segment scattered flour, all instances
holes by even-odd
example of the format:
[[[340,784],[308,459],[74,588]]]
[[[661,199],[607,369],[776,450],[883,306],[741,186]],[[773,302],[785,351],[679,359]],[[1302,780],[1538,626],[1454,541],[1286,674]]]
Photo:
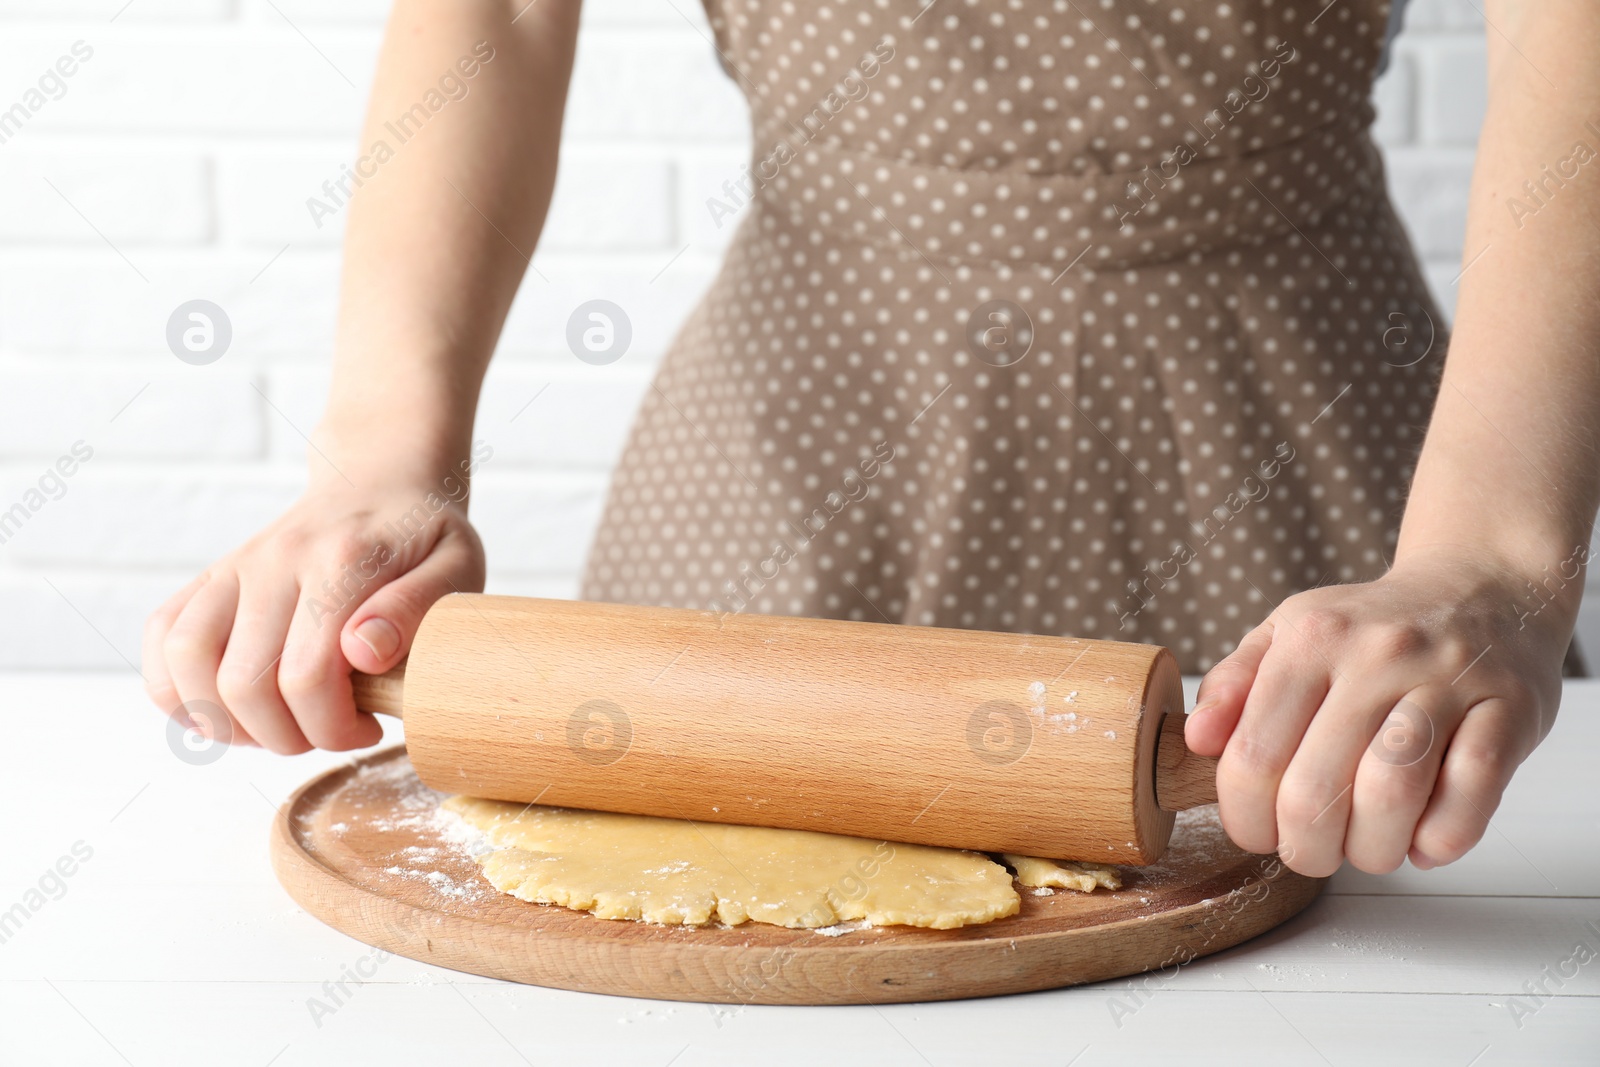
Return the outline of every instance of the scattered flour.
[[[1395,961],[1405,961],[1408,957],[1403,953],[1414,950],[1414,946],[1407,944],[1395,936],[1380,932],[1368,932],[1334,929],[1335,940],[1329,942],[1329,947],[1365,956],[1376,956]]]
[[[481,879],[472,858],[492,848],[482,832],[459,817],[438,807],[444,795],[424,786],[415,776],[408,759],[403,757],[358,767],[356,781],[346,789],[345,805],[360,813],[361,828],[381,834],[398,834],[417,843],[397,844],[383,873],[424,885],[442,897],[458,900],[491,899],[500,895]],[[350,821],[334,824],[333,829],[341,834],[350,830]]]
[[[475,857],[491,850],[493,846],[488,842],[484,832],[454,812],[435,807],[433,812],[432,826],[447,845],[470,857]]]
[[[1049,728],[1050,732],[1071,734],[1089,725],[1092,720],[1086,716],[1080,723],[1076,712],[1070,711],[1052,714],[1048,712],[1045,704],[1041,703],[1031,708],[1033,723],[1040,728]],[[1071,695],[1075,696],[1077,691]]]
[[[437,870],[430,871],[417,868],[391,866],[384,869],[386,873],[397,876],[427,882],[433,889],[445,895],[458,898],[476,894],[471,886],[457,881],[443,871]]]

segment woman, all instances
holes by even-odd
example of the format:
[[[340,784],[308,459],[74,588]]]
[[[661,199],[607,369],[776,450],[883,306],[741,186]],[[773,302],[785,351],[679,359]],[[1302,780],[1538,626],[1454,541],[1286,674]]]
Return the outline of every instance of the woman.
[[[1578,147],[1600,107],[1600,13],[1580,0],[1499,0],[1488,5],[1492,94],[1475,178],[1456,328],[1448,339],[1384,189],[1368,99],[1390,16],[1387,0],[1337,0],[1309,14],[1273,0],[1026,0],[781,4],[771,0],[710,0],[717,51],[752,104],[756,158],[732,184],[752,200],[718,277],[663,362],[616,475],[582,591],[585,598],[1158,641],[1205,678],[1187,740],[1219,762],[1221,820],[1234,841],[1311,874],[1451,863],[1479,840],[1511,774],[1552,725],[1600,491],[1595,221],[1600,195]],[[397,538],[384,523],[470,466],[469,434],[483,372],[547,208],[577,25],[577,1],[398,0],[376,82],[369,133],[460,57],[490,44],[471,102],[394,158],[351,204],[335,382],[302,502],[155,612],[146,635],[146,676],[157,704],[214,701],[230,716],[212,727],[282,752],[372,744],[379,727],[351,706],[347,673],[392,667],[433,599],[484,583],[482,550],[453,492],[420,536]],[[359,559],[361,578],[330,603],[318,595]],[[1505,198],[1527,180],[1538,207],[1518,212]]]

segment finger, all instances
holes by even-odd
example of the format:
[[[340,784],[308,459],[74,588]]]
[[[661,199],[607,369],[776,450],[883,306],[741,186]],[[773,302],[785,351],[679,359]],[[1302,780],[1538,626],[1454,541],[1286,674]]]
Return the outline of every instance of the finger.
[[[141,672],[147,694],[155,704],[171,717],[182,703],[167,666],[163,650],[166,637],[176,619],[197,590],[208,581],[209,573],[202,572],[169,598],[147,618],[143,628],[141,651]]]
[[[1537,741],[1536,730],[1528,726],[1533,717],[1504,699],[1490,698],[1471,708],[1447,746],[1436,784],[1414,833],[1410,854],[1413,865],[1426,870],[1459,859],[1481,839],[1511,777]]]
[[[1196,706],[1185,721],[1185,739],[1189,748],[1197,754],[1213,758],[1220,756],[1237,724],[1262,661],[1273,640],[1274,624],[1269,620],[1254,628],[1228,656],[1218,663],[1206,674],[1198,690]]]
[[[1292,855],[1289,867],[1311,877],[1326,877],[1336,872],[1345,858],[1348,822],[1357,805],[1355,783],[1366,752],[1386,715],[1397,703],[1404,688],[1391,684],[1365,682],[1359,685],[1342,679],[1334,681],[1292,756],[1278,786],[1275,811],[1281,851]]]
[[[302,575],[299,584],[303,593],[295,607],[283,645],[283,654],[277,666],[277,687],[299,730],[310,743],[321,749],[339,751],[370,746],[382,738],[382,728],[370,714],[356,712],[349,679],[351,667],[340,649],[341,628],[358,606],[354,599],[341,605],[309,592],[322,588],[321,574],[337,574],[340,568],[336,564],[316,573]]]
[[[1419,822],[1433,792],[1445,754],[1447,739],[1456,731],[1465,713],[1459,695],[1447,687],[1429,686],[1412,691],[1378,716],[1356,772],[1353,790],[1353,807],[1344,844],[1345,854],[1357,868],[1370,873],[1387,873],[1399,867],[1406,857]]]
[[[238,598],[238,577],[230,572],[214,576],[195,592],[171,626],[163,642],[162,652],[180,702],[178,714],[187,716],[194,728],[207,738],[229,744],[252,743],[249,734],[227,712],[217,688],[217,671],[233,625]]]
[[[484,584],[482,556],[475,534],[468,527],[452,527],[419,565],[382,586],[357,608],[342,628],[341,651],[353,668],[371,674],[381,673],[395,666],[408,651],[426,612],[436,601],[454,591],[480,591]]]
[[[1279,628],[1251,687],[1240,720],[1218,762],[1217,775],[1220,818],[1229,837],[1242,848],[1257,853],[1272,852],[1280,843],[1275,806],[1279,784],[1309,725],[1330,689],[1328,669],[1321,656],[1305,654],[1304,642],[1287,629]]]
[[[257,591],[246,578],[241,578],[239,604],[217,674],[217,687],[224,707],[249,734],[273,752],[288,755],[303,753],[312,747],[296,723],[278,689],[276,665],[282,654],[299,590],[292,578],[263,579],[271,584]]]

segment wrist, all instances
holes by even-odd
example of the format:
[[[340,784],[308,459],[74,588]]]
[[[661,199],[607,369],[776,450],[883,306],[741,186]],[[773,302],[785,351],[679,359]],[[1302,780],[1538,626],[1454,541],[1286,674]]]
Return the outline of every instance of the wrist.
[[[352,486],[365,491],[381,491],[388,488],[425,489],[449,488],[453,499],[474,471],[492,456],[493,450],[486,442],[472,442],[469,427],[430,426],[419,420],[385,414],[379,418],[367,412],[343,416],[330,412],[311,434],[307,457],[310,485],[347,489]]]
[[[1400,575],[1428,571],[1442,574],[1465,594],[1476,586],[1492,587],[1496,598],[1504,601],[1507,618],[1516,621],[1519,629],[1527,627],[1535,619],[1558,628],[1574,626],[1584,590],[1590,548],[1584,540],[1566,544],[1552,539],[1537,549],[1507,550],[1504,546],[1460,541],[1437,541],[1404,543],[1389,573]]]

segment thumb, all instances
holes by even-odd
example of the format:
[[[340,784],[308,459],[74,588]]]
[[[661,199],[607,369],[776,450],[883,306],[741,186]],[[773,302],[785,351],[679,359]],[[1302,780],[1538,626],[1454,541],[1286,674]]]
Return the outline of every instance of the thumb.
[[[1275,626],[1268,620],[1249,632],[1230,655],[1212,667],[1201,682],[1195,707],[1185,722],[1185,741],[1195,754],[1214,758],[1220,757],[1241,717],[1246,700],[1262,661],[1272,641]]]
[[[342,653],[354,669],[369,674],[383,673],[396,665],[407,653],[425,614],[434,602],[453,591],[482,591],[485,579],[482,547],[475,532],[467,526],[453,526],[443,534],[430,553],[417,566],[377,589],[345,622],[340,639]]]

